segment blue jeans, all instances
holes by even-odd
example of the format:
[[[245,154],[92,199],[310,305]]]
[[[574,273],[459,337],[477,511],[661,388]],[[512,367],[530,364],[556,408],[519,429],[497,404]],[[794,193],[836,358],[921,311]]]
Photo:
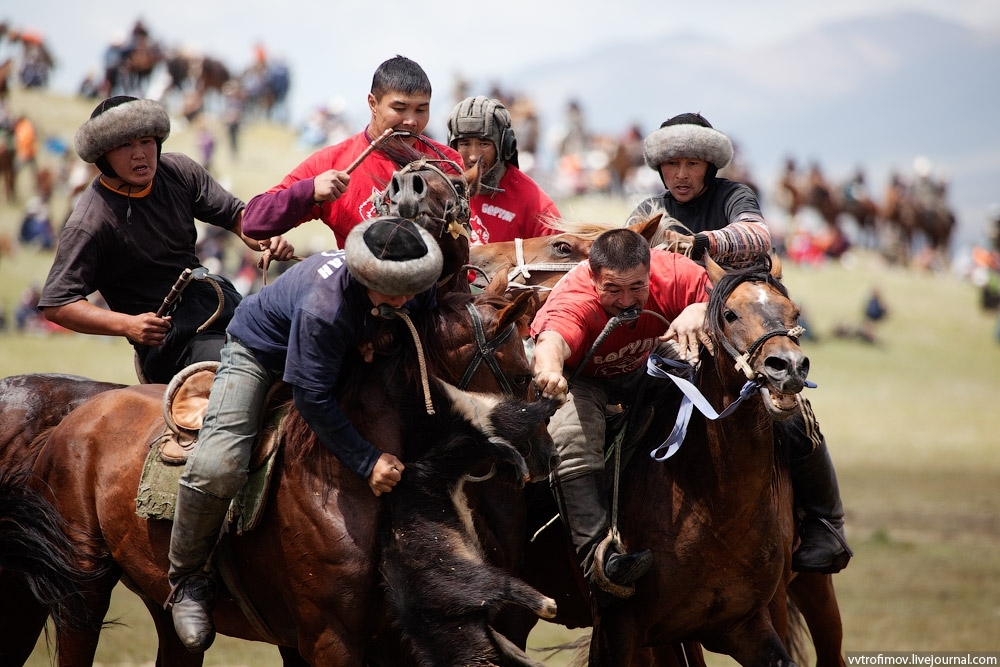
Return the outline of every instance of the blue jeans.
[[[179,483],[200,492],[222,499],[232,499],[246,482],[251,452],[258,430],[260,418],[268,390],[281,376],[281,372],[266,368],[257,360],[253,353],[237,339],[227,335],[227,341],[221,352],[221,364],[215,376],[198,441],[189,457]]]

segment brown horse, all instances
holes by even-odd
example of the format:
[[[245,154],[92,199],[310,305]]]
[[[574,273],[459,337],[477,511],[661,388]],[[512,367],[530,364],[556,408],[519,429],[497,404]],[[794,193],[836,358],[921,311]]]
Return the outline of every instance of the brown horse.
[[[771,419],[783,416],[769,414],[770,396],[753,399],[734,414],[717,422],[693,418],[683,448],[665,463],[655,463],[641,455],[633,457],[621,477],[620,530],[630,549],[652,548],[655,570],[637,583],[637,595],[607,609],[598,616],[591,659],[592,665],[670,665],[701,661],[700,643],[714,651],[728,652],[746,665],[754,662],[752,643],[777,651],[784,633],[785,595],[792,543],[790,487],[772,442]],[[709,312],[716,348],[755,349],[748,360],[756,377],[787,380],[781,390],[770,389],[770,395],[785,394],[801,387],[804,359],[794,342],[783,334],[794,326],[797,312],[784,291],[767,272],[724,276],[716,266],[712,275],[715,287]],[[529,529],[536,532],[525,559],[534,566],[524,573],[525,580],[558,601],[559,613],[554,621],[572,628],[592,625],[590,597],[561,523],[540,529],[556,512],[547,484],[532,486],[531,508],[546,508],[529,516]],[[843,664],[840,617],[830,575],[797,575],[788,590],[810,626],[820,666],[837,667]],[[699,388],[719,410],[733,401],[748,378],[734,371],[728,357],[717,361],[705,354],[701,362]],[[667,396],[655,395],[654,422],[636,448],[640,452],[652,450],[672,428],[676,405],[660,404]],[[729,632],[734,626],[757,627],[756,642]],[[768,303],[755,310],[750,301],[765,296]],[[763,333],[774,336],[756,346],[752,344]],[[766,564],[753,563],[770,549]],[[767,628],[772,621],[777,629],[773,635]],[[780,405],[792,405],[786,395]]]
[[[0,185],[3,189],[5,199],[8,204],[14,203],[17,199],[15,162],[16,152],[13,129],[5,124],[0,124]],[[0,75],[4,68],[8,68],[11,61],[9,59],[4,65],[0,65]]]
[[[954,214],[947,202],[947,183],[926,179],[919,188],[904,182],[898,175],[893,175],[886,192],[882,215],[900,237],[902,261],[909,261],[917,240],[925,241],[929,249],[946,266],[950,260],[947,255],[956,221]]]
[[[379,502],[363,484],[320,447],[293,410],[275,466],[274,481],[258,529],[224,540],[220,558],[233,571],[237,592],[222,595],[215,616],[221,633],[295,648],[309,664],[360,665],[366,650],[388,650],[380,641],[369,645],[382,625],[376,566]],[[84,589],[96,619],[106,613],[114,585],[120,577],[145,601],[160,634],[160,664],[199,665],[203,657],[187,653],[174,635],[170,618],[160,605],[167,594],[166,573],[170,523],[137,518],[135,500],[140,472],[149,450],[147,434],[162,418],[162,386],[145,385],[102,393],[64,419],[47,439],[41,439],[33,473],[52,495],[51,500],[71,526],[71,535],[85,555],[81,562],[89,568],[106,567],[110,573]],[[435,417],[426,415],[420,383],[399,356],[379,355],[380,343],[370,365],[355,358],[341,390],[344,410],[366,438],[408,460],[429,444],[421,440],[434,432]],[[514,327],[526,312],[527,298],[510,301],[492,293],[444,297],[436,316],[415,323],[423,341],[430,373],[456,385],[479,348],[466,304],[472,304],[488,341]],[[522,396],[527,392],[531,375],[518,335],[506,335],[490,354],[505,382]],[[98,635],[96,626],[83,631],[60,627],[60,665],[92,662]],[[547,474],[552,442],[542,428],[531,442],[537,457],[528,462],[534,476]],[[466,386],[470,389],[496,391],[498,384],[487,363],[479,365]],[[10,635],[0,627],[0,644],[15,645],[36,638],[39,629]],[[3,599],[1,604],[28,604],[25,600]]]
[[[655,555],[653,569],[636,588],[635,595],[601,611],[596,615],[590,654],[591,666],[629,664],[638,648],[695,640],[710,650],[730,655],[744,666],[786,664],[792,661],[782,641],[786,631],[783,598],[790,575],[793,522],[790,484],[784,467],[778,465],[771,420],[788,418],[798,409],[795,395],[803,389],[810,364],[795,340],[798,311],[777,279],[781,267],[726,273],[709,259],[708,266],[714,287],[709,303],[706,324],[715,343],[717,358],[704,353],[695,384],[709,404],[722,409],[747,396],[739,410],[717,421],[692,416],[683,445],[672,457],[658,463],[638,455],[622,472],[619,530],[629,549],[651,548]],[[664,410],[674,392],[657,391],[649,397],[655,408],[653,422],[636,448],[642,452],[654,450],[674,424],[674,410]],[[732,364],[741,359],[746,372]]]
[[[621,226],[613,223],[579,222],[563,219],[550,222],[551,226],[564,233],[547,236],[478,245],[470,247],[470,263],[478,276],[474,284],[481,287],[499,275],[506,274],[509,290],[533,289],[538,295],[539,303],[543,303],[550,290],[564,274],[589,257],[590,248],[594,240],[600,233]],[[661,216],[657,215],[635,226],[634,229],[654,244],[661,224]]]

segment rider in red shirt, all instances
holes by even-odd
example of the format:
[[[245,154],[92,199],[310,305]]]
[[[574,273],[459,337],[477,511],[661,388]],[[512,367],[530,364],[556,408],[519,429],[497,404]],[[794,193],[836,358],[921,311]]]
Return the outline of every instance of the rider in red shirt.
[[[338,247],[342,248],[348,234],[353,227],[367,219],[378,216],[371,196],[381,192],[401,165],[396,163],[382,150],[374,150],[350,175],[345,170],[387,130],[408,132],[410,136],[392,138],[387,141],[401,141],[422,154],[434,159],[447,158],[464,169],[461,156],[450,148],[426,138],[420,138],[429,120],[431,85],[426,74],[419,64],[401,55],[381,63],[374,75],[368,101],[371,118],[365,130],[335,145],[320,149],[292,170],[278,185],[250,200],[244,213],[244,231],[253,238],[268,238],[275,235],[273,229],[288,230],[312,219],[320,219],[333,230]]]
[[[545,192],[526,174],[519,169],[516,141],[509,112],[498,100],[478,96],[467,98],[454,107],[448,119],[448,144],[460,153],[467,166],[479,163],[482,173],[479,193],[471,197],[471,243],[478,244],[513,241],[517,238],[529,238],[554,234],[555,230],[545,224],[546,219],[556,219],[561,217],[557,207]]]

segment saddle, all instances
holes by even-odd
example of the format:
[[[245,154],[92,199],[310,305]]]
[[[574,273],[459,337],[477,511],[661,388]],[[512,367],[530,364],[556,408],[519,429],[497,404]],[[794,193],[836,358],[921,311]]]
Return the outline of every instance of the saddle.
[[[165,391],[163,403],[163,426],[158,423],[152,429],[158,433],[149,442],[159,450],[159,457],[164,463],[172,465],[184,465],[197,440],[207,407],[211,388],[219,362],[208,361],[191,364],[175,376]],[[280,380],[272,386],[265,400],[265,406],[258,429],[259,435],[253,447],[249,469],[251,473],[260,468],[271,455],[277,446],[276,430],[264,428],[266,416],[278,393],[288,389]]]
[[[164,394],[162,418],[155,421],[144,438],[150,449],[141,475],[136,501],[136,514],[144,518],[172,520],[179,480],[188,457],[193,450],[207,407],[209,394],[219,362],[209,361],[189,365],[173,378]],[[236,521],[235,529],[238,534],[251,529],[261,514],[270,480],[274,454],[281,440],[280,421],[287,411],[284,407],[291,395],[287,384],[279,381],[272,386],[265,400],[266,409],[262,413],[257,437],[252,450],[247,483],[233,501],[229,516]]]

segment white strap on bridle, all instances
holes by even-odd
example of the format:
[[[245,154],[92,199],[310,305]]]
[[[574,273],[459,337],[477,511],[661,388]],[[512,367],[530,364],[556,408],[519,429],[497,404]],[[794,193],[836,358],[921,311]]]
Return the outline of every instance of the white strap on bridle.
[[[508,273],[508,282],[512,283],[516,277],[523,276],[524,281],[531,278],[531,271],[556,272],[567,272],[577,265],[577,263],[559,262],[538,263],[528,264],[525,262],[522,238],[515,238],[515,258],[517,263]]]

